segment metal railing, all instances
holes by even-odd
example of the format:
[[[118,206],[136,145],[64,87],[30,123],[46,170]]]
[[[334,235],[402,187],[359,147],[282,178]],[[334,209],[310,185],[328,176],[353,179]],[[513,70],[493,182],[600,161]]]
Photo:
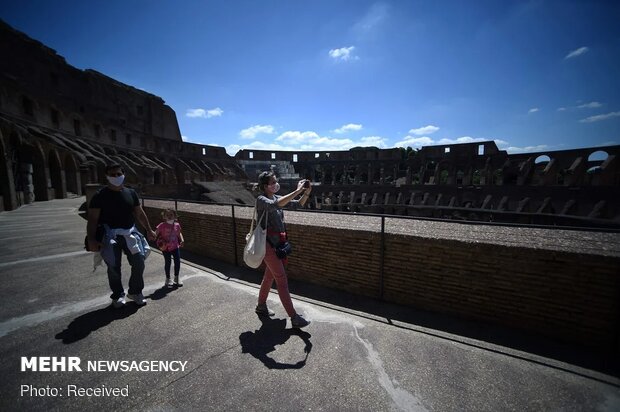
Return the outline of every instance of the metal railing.
[[[297,209],[296,212],[309,213],[318,213],[357,216],[362,216],[380,218],[381,226],[380,232],[379,291],[379,298],[383,300],[384,292],[385,260],[385,247],[386,237],[385,222],[386,218],[393,219],[402,219],[443,222],[447,222],[459,224],[480,225],[511,227],[520,227],[551,229],[614,233],[620,233],[620,228],[581,227],[565,226],[531,225],[527,225],[512,223],[445,219],[411,216],[394,215],[371,213],[364,213],[341,211],[333,211],[306,209]],[[235,208],[244,208],[255,207],[252,205],[248,205],[191,200],[145,196],[147,197],[142,197],[142,206],[145,207],[145,200],[174,202],[175,211],[178,211],[178,202],[214,206],[228,206],[231,208],[232,227],[232,239],[234,251],[234,262],[236,266],[239,266],[238,256],[237,231]],[[470,211],[476,209],[466,209]]]

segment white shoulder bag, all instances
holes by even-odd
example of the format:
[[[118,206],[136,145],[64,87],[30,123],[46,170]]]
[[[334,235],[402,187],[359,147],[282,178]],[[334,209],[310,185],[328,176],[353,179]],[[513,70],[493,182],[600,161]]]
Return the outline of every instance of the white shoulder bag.
[[[254,222],[256,218],[256,207],[255,205],[250,231],[246,236],[246,244],[243,256],[245,264],[252,268],[258,268],[261,264],[264,258],[266,250],[266,237],[267,229],[262,229],[261,224],[263,217],[265,218],[265,228],[267,227],[267,208],[265,210],[256,224],[256,228],[254,230]]]

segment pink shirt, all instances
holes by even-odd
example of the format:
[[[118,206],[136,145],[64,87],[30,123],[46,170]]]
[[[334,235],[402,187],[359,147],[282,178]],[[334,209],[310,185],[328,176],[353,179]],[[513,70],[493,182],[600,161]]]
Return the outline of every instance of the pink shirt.
[[[163,222],[157,225],[156,230],[157,235],[166,241],[167,246],[165,250],[169,252],[179,248],[179,240],[181,231],[181,227],[179,223],[175,221],[173,224]]]

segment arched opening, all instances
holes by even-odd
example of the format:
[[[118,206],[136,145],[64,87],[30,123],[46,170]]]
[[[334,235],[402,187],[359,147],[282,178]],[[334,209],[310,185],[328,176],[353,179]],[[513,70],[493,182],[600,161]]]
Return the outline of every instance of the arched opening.
[[[456,183],[459,187],[460,186],[463,184],[464,173],[462,170],[458,170],[456,174]]]
[[[609,156],[607,152],[600,150],[594,152],[590,154],[588,158],[588,162],[598,162],[603,163],[608,157]]]
[[[501,169],[496,169],[493,174],[493,184],[496,185],[502,185],[503,183],[503,170]]]
[[[543,164],[546,166],[551,160],[549,156],[545,155],[541,155],[537,157],[534,162],[537,166]]]
[[[61,199],[65,197],[65,193],[63,189],[62,168],[57,151],[55,150],[51,150],[48,157],[48,161],[50,173],[50,180],[51,186],[54,190],[54,198]]]
[[[367,184],[368,182],[368,173],[366,172],[362,172],[360,175],[360,184]]]
[[[49,200],[48,187],[48,181],[46,173],[45,159],[41,148],[37,145],[33,146],[21,143],[21,141],[17,135],[13,135],[11,139],[13,150],[12,156],[13,164],[13,173],[15,181],[15,188],[19,198],[18,204],[28,204],[36,201]]]
[[[439,179],[439,184],[442,185],[446,185],[448,184],[448,180],[449,174],[448,170],[443,170],[440,172]]]
[[[472,184],[475,185],[480,185],[481,183],[481,177],[482,175],[480,170],[475,170],[472,177]]]
[[[160,169],[155,169],[154,172],[154,184],[158,185],[163,183],[162,180],[162,174]]]
[[[80,175],[77,163],[74,158],[70,153],[66,153],[64,160],[64,165],[66,184],[67,191],[79,196],[82,194],[81,190]]]
[[[12,184],[14,181],[12,170],[8,161],[7,163],[7,154],[2,133],[0,130],[0,186],[1,184],[0,195],[2,198],[4,210],[12,210],[17,207],[15,196],[14,187]]]

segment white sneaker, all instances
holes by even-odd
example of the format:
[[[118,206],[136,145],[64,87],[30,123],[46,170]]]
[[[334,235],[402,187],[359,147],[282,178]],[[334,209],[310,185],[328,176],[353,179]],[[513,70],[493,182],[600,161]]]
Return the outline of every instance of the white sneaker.
[[[125,298],[122,296],[115,300],[113,300],[112,304],[115,309],[119,309],[124,307],[126,303]]]
[[[183,286],[183,282],[180,280],[179,276],[175,276],[174,279],[174,285],[178,286],[176,287],[181,287]]]
[[[128,293],[127,298],[134,301],[137,305],[142,306],[146,304],[146,301],[142,293],[141,293],[134,295],[129,294]]]
[[[167,279],[166,277],[165,286],[167,286],[168,288],[172,288],[174,287],[174,283],[170,277],[168,277]]]

